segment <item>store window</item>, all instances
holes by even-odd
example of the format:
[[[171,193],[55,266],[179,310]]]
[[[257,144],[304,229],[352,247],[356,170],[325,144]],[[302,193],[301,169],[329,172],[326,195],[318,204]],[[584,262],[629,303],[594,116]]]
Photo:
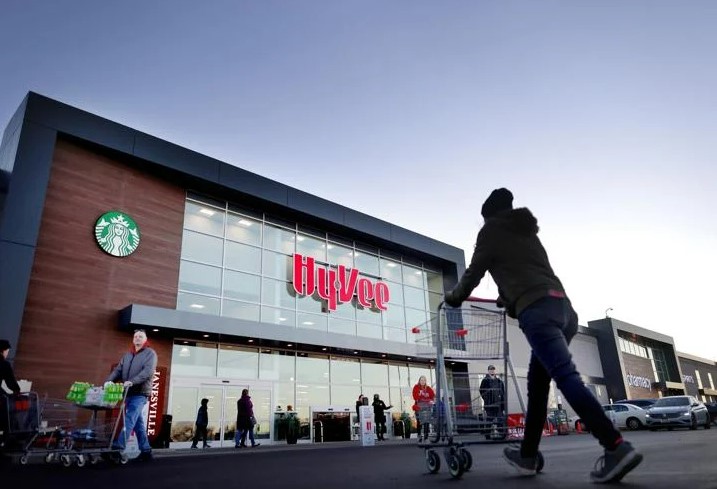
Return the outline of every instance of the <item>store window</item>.
[[[262,380],[267,380],[283,382],[295,382],[295,356],[294,352],[282,351],[270,351],[268,352],[261,352],[259,358],[259,375]]]
[[[184,225],[185,229],[193,230],[206,234],[211,234],[216,236],[223,237],[224,233],[224,225],[225,213],[223,209],[219,209],[210,205],[188,201],[185,207],[185,216]]]
[[[259,355],[257,349],[250,349],[242,347],[227,345],[221,345],[218,351],[218,377],[236,378],[243,379],[256,379],[257,377],[259,362]]]
[[[217,370],[217,348],[216,344],[182,342],[173,346],[171,371],[173,376],[182,377],[212,377],[216,376]]]
[[[308,383],[329,383],[329,361],[327,357],[323,356],[305,355],[296,358],[296,376],[297,382]]]
[[[179,284],[181,290],[202,294],[218,296],[221,292],[222,269],[218,267],[204,265],[187,261],[181,261],[180,265]]]
[[[353,261],[353,249],[337,244],[329,243],[327,249],[327,262],[336,266],[342,265],[348,268],[354,268]]]
[[[265,224],[264,231],[264,248],[288,254],[293,254],[295,250],[295,232],[282,228],[267,224]]]
[[[177,298],[177,309],[187,311],[220,316],[220,300],[214,297],[210,297],[183,292],[179,292]]]
[[[326,248],[326,242],[315,237],[299,233],[297,237],[296,252],[304,256],[309,256],[320,262],[325,262],[327,257]]]
[[[382,280],[388,280],[400,283],[402,282],[401,267],[400,263],[390,260],[384,259],[380,259],[381,267],[380,271]]]
[[[361,372],[359,360],[357,359],[331,358],[330,365],[331,382],[339,384],[348,384],[356,386],[356,388],[360,387],[361,381]]]
[[[235,241],[256,246],[261,246],[262,242],[262,222],[252,218],[240,215],[230,213],[227,215],[226,234],[226,238]]]
[[[257,274],[261,272],[261,259],[262,253],[260,248],[244,244],[227,241],[226,244],[224,262],[226,268],[255,273]]]
[[[260,299],[260,288],[261,278],[255,275],[227,270],[224,274],[224,296],[228,298],[259,303]]]
[[[219,238],[186,230],[183,234],[182,250],[181,255],[183,259],[219,266],[222,266],[223,246],[223,240]]]
[[[222,316],[251,321],[259,322],[260,318],[260,306],[256,304],[239,301],[225,299],[222,304]]]

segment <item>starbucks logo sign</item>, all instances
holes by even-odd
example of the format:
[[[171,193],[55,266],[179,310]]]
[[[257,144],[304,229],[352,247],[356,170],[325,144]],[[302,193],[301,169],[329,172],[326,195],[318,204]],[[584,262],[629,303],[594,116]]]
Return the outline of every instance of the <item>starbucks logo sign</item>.
[[[138,227],[132,218],[121,212],[115,211],[111,211],[100,216],[95,225],[95,237],[98,244],[105,252],[113,256],[122,257],[132,254],[138,247],[140,240],[140,233]]]

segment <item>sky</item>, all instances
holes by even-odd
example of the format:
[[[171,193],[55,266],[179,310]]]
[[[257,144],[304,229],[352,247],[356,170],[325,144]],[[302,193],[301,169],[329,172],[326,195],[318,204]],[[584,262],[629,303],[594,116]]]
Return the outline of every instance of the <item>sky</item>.
[[[3,128],[29,89],[465,250],[468,262],[482,220],[479,207],[493,188],[508,187],[515,195],[514,206],[526,206],[538,217],[542,242],[583,323],[610,316],[673,337],[679,351],[717,360],[717,320],[710,311],[717,292],[717,218],[712,214],[717,207],[717,2],[710,0],[543,0],[390,0],[265,0],[124,2],[4,0],[0,16],[0,124]],[[487,279],[473,294],[491,299],[497,296],[496,286]]]

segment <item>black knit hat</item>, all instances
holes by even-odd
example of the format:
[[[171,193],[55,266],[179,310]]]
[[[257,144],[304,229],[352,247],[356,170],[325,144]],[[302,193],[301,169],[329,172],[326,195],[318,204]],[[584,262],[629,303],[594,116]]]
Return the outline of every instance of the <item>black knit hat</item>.
[[[490,195],[484,203],[481,210],[481,213],[484,218],[488,218],[492,217],[501,211],[510,210],[512,209],[513,194],[507,188],[500,188],[492,191]]]
[[[0,352],[3,351],[7,350],[11,348],[11,346],[8,340],[2,339],[0,339]]]

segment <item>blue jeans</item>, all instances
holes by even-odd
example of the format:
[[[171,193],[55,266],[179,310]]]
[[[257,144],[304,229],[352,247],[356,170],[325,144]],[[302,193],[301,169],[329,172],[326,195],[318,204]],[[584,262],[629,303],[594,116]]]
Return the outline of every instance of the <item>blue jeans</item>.
[[[147,402],[147,397],[140,395],[126,397],[125,408],[125,423],[123,431],[119,435],[113,447],[120,449],[124,449],[126,445],[126,440],[133,430],[135,432],[140,451],[145,452],[151,451],[151,447],[148,440],[145,424],[142,415],[143,408]]]
[[[252,425],[252,427],[247,429],[246,428],[242,429],[237,428],[235,435],[235,445],[245,445],[246,441],[247,433],[248,435],[252,446],[255,445],[254,433],[254,429]]]
[[[525,433],[521,448],[521,456],[526,457],[536,456],[547,414],[547,405],[551,377],[555,382],[569,404],[577,413],[603,447],[610,450],[614,448],[621,436],[605,414],[599,402],[583,382],[573,362],[568,346],[578,329],[578,318],[569,301],[565,298],[545,297],[532,304],[519,315],[519,325],[532,349],[528,375],[528,406],[525,425]]]

